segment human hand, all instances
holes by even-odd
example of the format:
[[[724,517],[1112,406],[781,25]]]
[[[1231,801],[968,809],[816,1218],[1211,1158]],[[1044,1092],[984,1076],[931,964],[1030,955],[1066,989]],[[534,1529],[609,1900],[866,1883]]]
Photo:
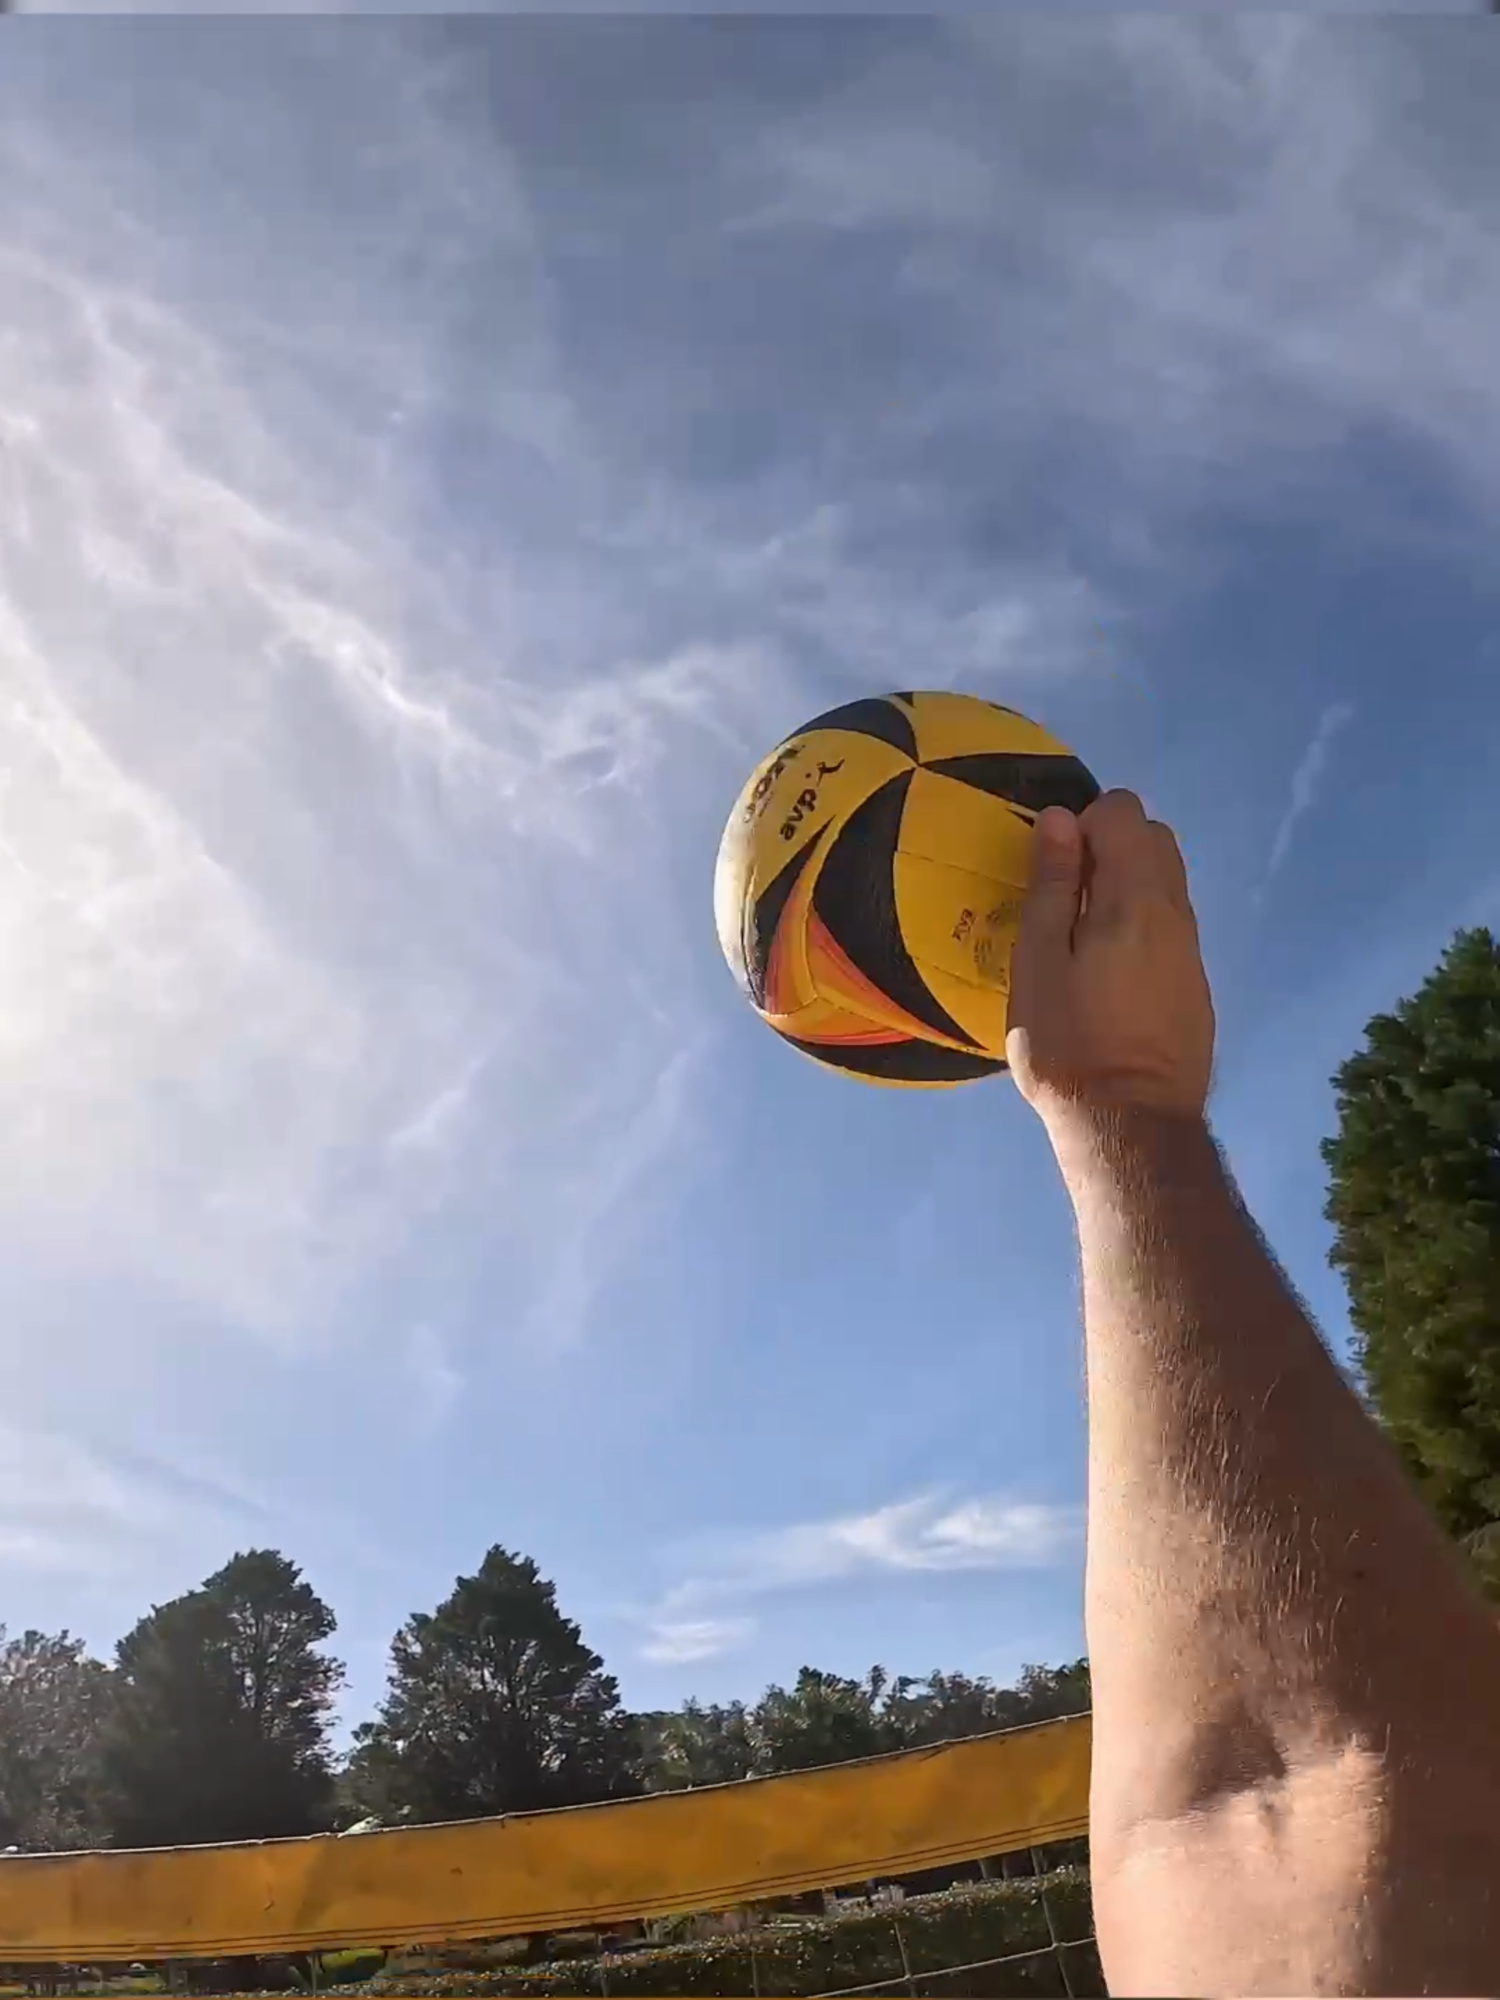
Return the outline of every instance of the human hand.
[[[1047,808],[1036,822],[1032,879],[1012,960],[1007,1055],[1017,1086],[1052,1131],[1073,1112],[1134,1109],[1200,1118],[1204,1110],[1213,1066],[1214,1016],[1181,854],[1170,828],[1149,818],[1134,793],[1112,790],[1076,817],[1064,808]]]

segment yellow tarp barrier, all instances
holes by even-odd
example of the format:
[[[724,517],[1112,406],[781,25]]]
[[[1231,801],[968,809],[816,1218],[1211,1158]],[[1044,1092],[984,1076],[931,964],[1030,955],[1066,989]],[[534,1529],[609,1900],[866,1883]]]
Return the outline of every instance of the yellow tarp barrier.
[[[1090,1723],[1079,1718],[816,1771],[580,1809],[356,1835],[215,1847],[0,1858],[0,1962],[97,1961],[212,1956],[369,1943],[393,1945],[593,1926],[696,1908],[719,1908],[819,1887],[906,1874],[1075,1836],[1086,1832]]]

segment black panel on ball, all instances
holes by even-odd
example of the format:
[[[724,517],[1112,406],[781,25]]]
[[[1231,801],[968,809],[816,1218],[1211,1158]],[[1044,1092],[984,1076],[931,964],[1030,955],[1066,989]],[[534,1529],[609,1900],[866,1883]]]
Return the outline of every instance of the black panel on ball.
[[[903,810],[913,774],[908,771],[887,782],[861,803],[838,831],[825,856],[813,893],[813,908],[847,958],[888,1000],[934,1032],[977,1048],[977,1040],[952,1018],[923,980],[904,943],[895,900],[894,865]]]
[[[1100,795],[1100,786],[1079,758],[1058,754],[992,752],[951,757],[932,761],[923,767],[1036,813],[1051,805],[1059,805],[1079,814]]]
[[[818,829],[745,912],[744,956],[747,980],[754,1005],[764,1007],[768,966],[777,928],[793,889],[827,831],[826,826]]]
[[[911,1038],[894,1043],[831,1045],[784,1035],[784,1039],[820,1063],[874,1079],[921,1084],[959,1083],[1005,1072],[1007,1063]]]
[[[815,718],[796,734],[799,738],[820,730],[843,730],[871,737],[884,742],[916,762],[917,744],[914,726],[910,717],[884,697],[869,697],[843,705]]]

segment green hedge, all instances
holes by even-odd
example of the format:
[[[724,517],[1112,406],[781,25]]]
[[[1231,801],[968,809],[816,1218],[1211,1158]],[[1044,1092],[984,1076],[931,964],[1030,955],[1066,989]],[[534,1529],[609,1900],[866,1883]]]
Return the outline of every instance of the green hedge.
[[[1011,1995],[1102,1996],[1104,1989],[1094,1948],[1087,1872],[1071,1867],[1042,1878],[965,1884],[888,1908],[783,1924],[740,1935],[535,1966],[429,1975],[386,1973],[362,1989],[370,1993],[523,1996],[641,1996],[641,2000],[671,2000],[671,1996],[809,1996],[894,1980],[893,1995],[912,1989],[924,1995],[1008,2000]],[[949,1968],[1038,1951],[1045,1955],[973,1974],[955,1974]],[[1051,1944],[1042,1890],[1067,1957],[1067,1983]]]

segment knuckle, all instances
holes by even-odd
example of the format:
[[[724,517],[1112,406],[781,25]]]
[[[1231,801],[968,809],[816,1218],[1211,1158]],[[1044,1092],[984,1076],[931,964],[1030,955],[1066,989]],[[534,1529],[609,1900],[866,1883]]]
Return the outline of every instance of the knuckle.
[[[1145,819],[1144,807],[1138,794],[1126,788],[1111,788],[1100,795],[1087,810],[1087,815],[1099,818],[1128,817]]]

